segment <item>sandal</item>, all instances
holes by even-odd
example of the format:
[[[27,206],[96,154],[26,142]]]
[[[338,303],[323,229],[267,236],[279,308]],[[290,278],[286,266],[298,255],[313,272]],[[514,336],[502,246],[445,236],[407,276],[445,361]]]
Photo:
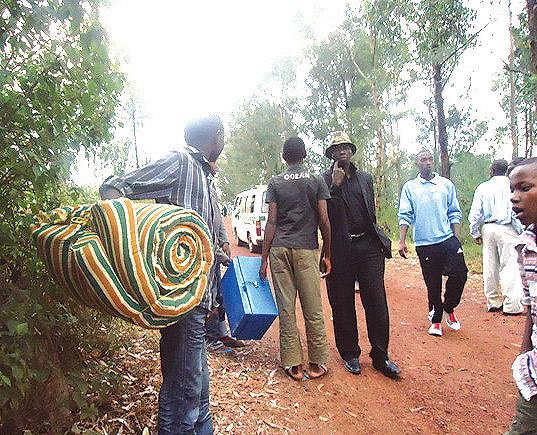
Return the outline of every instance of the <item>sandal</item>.
[[[220,341],[226,346],[232,348],[239,348],[244,347],[247,345],[243,341],[230,336],[224,336],[219,338]]]
[[[295,381],[299,381],[297,382],[303,381],[307,378],[306,377],[303,370],[302,371],[300,370],[301,366],[302,365],[298,365],[298,366],[285,367],[284,370],[285,374]]]
[[[312,376],[311,372],[308,369],[305,373],[306,378],[309,379],[316,379],[320,378],[324,376],[328,373],[328,369],[326,365],[322,364],[316,364],[321,370],[322,371],[318,374]],[[311,368],[311,363],[310,366]]]

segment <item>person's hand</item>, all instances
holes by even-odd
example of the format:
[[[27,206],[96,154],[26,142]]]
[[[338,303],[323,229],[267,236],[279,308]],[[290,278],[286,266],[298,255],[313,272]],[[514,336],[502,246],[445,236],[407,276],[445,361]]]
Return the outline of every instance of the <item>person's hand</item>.
[[[262,280],[266,280],[267,278],[267,272],[268,260],[266,259],[262,259],[261,264],[259,271],[259,275]]]
[[[399,243],[399,247],[398,251],[401,257],[406,259],[409,251],[405,241],[404,240],[400,240]]]
[[[478,245],[482,245],[483,241],[482,243],[482,237],[478,237],[474,239],[474,242]]]
[[[332,269],[331,262],[330,258],[322,258],[321,261],[321,272],[320,276],[321,278],[325,278],[330,274]]]
[[[222,247],[223,252],[230,258],[232,257],[230,246],[229,242],[227,242],[223,244]]]
[[[110,186],[101,186],[100,190],[99,188],[99,193],[102,200],[108,200],[121,198],[123,196],[121,192],[117,188]]]
[[[338,161],[335,161],[332,173],[332,183],[337,186],[340,187],[342,184],[345,178],[345,170],[339,166]]]

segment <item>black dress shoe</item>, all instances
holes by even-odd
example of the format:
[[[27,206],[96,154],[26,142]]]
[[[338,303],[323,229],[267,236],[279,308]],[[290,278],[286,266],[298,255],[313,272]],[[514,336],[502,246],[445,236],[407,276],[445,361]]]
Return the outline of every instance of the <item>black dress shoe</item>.
[[[503,310],[503,304],[502,306],[496,307],[491,307],[487,309],[487,312],[493,313],[494,312],[499,312]]]
[[[351,373],[357,375],[361,373],[361,367],[358,358],[352,358],[352,359],[345,361],[344,364],[345,369]]]
[[[393,379],[397,379],[401,371],[397,365],[393,362],[388,359],[386,360],[377,362],[373,362],[373,367],[382,372],[386,376]]]

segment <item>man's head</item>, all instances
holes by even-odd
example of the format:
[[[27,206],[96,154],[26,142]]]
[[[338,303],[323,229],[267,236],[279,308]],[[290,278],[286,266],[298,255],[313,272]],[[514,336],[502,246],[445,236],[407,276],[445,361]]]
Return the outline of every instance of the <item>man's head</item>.
[[[215,162],[221,153],[224,147],[224,128],[221,119],[216,115],[210,115],[208,116],[199,118],[192,120],[186,124],[184,131],[184,137],[187,144],[199,150],[207,160]]]
[[[430,151],[426,149],[422,149],[416,156],[416,162],[419,169],[421,175],[425,177],[431,176],[433,171],[434,165],[434,159],[433,155]]]
[[[283,145],[282,154],[283,158],[287,164],[294,164],[302,162],[306,156],[305,144],[301,138],[297,137],[291,137],[286,140]]]
[[[345,132],[341,131],[336,131],[331,133],[330,138],[328,146],[325,150],[325,156],[341,164],[345,165],[349,163],[352,156],[356,151],[356,147],[350,140],[349,136]]]
[[[504,159],[499,159],[493,161],[490,166],[490,175],[493,176],[503,176],[506,174],[508,166],[508,162]]]
[[[507,176],[509,176],[513,169],[520,163],[526,159],[523,157],[514,157],[511,162],[509,162],[507,170]]]
[[[528,225],[533,223],[537,223],[537,158],[530,158],[523,161],[516,165],[509,176],[511,185],[511,193],[512,191],[511,201],[513,205],[513,210],[518,218],[523,224]]]

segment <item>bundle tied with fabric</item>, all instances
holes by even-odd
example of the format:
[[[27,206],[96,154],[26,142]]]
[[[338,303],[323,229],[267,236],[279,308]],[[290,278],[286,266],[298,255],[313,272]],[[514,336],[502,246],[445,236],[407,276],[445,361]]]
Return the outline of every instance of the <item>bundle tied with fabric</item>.
[[[123,318],[145,328],[156,329],[171,325],[201,302],[214,259],[210,233],[206,224],[196,212],[171,205],[135,203],[130,200],[124,199],[100,201],[92,205],[67,206],[48,213],[41,213],[31,231],[40,255],[56,283],[81,303],[109,314]]]

